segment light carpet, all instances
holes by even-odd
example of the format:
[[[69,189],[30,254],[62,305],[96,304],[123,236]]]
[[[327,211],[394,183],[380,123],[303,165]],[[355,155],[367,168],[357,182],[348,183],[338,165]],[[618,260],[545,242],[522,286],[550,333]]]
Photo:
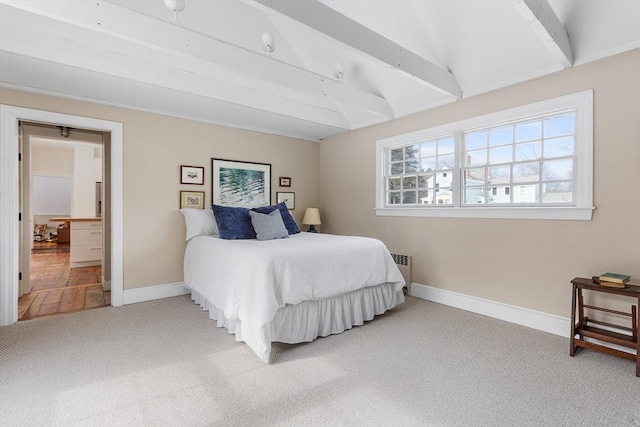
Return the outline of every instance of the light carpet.
[[[343,333],[300,345],[274,344],[271,364],[263,364],[248,347],[215,325],[187,295],[115,308],[103,308],[61,316],[32,320],[0,328],[0,426],[268,426],[640,426],[640,379],[635,377],[635,363],[586,349],[569,358],[569,339],[410,297],[404,304],[366,324]]]

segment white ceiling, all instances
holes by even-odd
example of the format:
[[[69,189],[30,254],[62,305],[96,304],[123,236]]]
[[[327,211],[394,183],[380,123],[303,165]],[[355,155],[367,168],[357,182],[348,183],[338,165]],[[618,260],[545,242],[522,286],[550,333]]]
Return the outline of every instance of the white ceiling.
[[[317,140],[440,105],[640,47],[640,0],[215,0],[185,0],[186,8],[175,17],[162,0],[62,1],[0,0],[0,85],[8,87],[177,116],[306,139]],[[276,50],[268,55],[262,48],[262,34],[272,33]],[[344,77],[340,80],[333,76],[338,62],[344,65]]]

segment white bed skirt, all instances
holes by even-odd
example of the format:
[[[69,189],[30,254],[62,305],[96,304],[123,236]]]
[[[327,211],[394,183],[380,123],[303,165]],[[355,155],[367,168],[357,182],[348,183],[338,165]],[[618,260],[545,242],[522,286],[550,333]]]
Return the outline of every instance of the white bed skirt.
[[[326,299],[305,301],[295,305],[287,305],[277,311],[270,328],[268,342],[281,342],[290,344],[313,341],[316,337],[322,337],[343,332],[369,320],[404,302],[404,297],[402,289],[395,291],[396,284],[390,283],[385,283],[380,285],[363,288],[349,293]],[[240,319],[233,319],[225,317],[224,312],[208,301],[197,292],[192,290],[191,298],[205,310],[209,312],[209,318],[217,321],[217,326],[226,328],[228,332],[235,335],[236,341],[247,342],[243,339]],[[269,354],[256,354],[267,363]],[[252,343],[246,342],[251,347]]]

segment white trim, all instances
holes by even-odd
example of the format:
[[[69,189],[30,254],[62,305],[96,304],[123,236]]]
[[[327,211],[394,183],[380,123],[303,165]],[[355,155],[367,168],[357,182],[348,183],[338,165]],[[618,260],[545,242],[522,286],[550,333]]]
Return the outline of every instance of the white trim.
[[[19,294],[18,284],[19,256],[19,224],[17,216],[19,203],[19,192],[18,137],[18,123],[14,116],[7,109],[4,105],[0,105],[0,189],[2,196],[0,200],[0,230],[2,230],[2,237],[0,241],[0,325],[10,325],[17,321],[18,298]]]
[[[376,216],[406,216],[484,218],[527,219],[591,220],[593,208],[593,90],[588,90],[506,110],[470,118],[455,122],[385,138],[376,141]],[[576,161],[573,180],[575,199],[575,203],[570,206],[551,206],[538,204],[534,206],[484,206],[480,207],[460,205],[459,201],[453,206],[386,206],[385,163],[385,150],[421,141],[429,140],[495,124],[511,122],[551,112],[564,110],[569,108],[576,108]],[[462,190],[459,182],[454,189],[454,195]],[[454,174],[459,173],[460,168],[456,167]],[[455,153],[461,155],[460,146]]]
[[[98,266],[102,264],[101,260],[99,259],[100,260],[85,261],[71,262],[70,264],[70,268],[77,268],[93,266]],[[97,250],[101,248],[99,248],[90,248],[93,250]]]
[[[484,207],[480,208],[472,207],[457,208],[449,207],[435,207],[428,209],[417,207],[407,207],[397,208],[375,208],[376,216],[434,217],[465,218],[489,218],[512,219],[538,219],[561,220],[591,220],[594,208],[558,207]]]
[[[254,126],[244,123],[234,123],[227,121],[215,120],[211,118],[195,118],[173,112],[169,112],[156,108],[134,106],[123,103],[100,100],[84,96],[80,96],[57,91],[29,87],[21,85],[9,84],[0,82],[0,87],[41,95],[51,96],[60,98],[73,100],[137,111],[145,112],[183,119],[199,122],[213,124],[240,129],[259,132],[293,138],[300,139],[311,142],[318,143],[323,139],[313,138],[308,135],[287,132],[283,130],[274,130],[258,126]],[[342,129],[331,127],[326,128],[336,131],[331,135],[336,135],[342,133]],[[376,122],[376,123],[386,120],[383,119]],[[360,128],[367,125],[359,125]],[[328,134],[326,137],[332,136]]]
[[[190,293],[189,289],[185,287],[181,281],[177,283],[165,284],[131,289],[125,290],[123,294],[123,299],[124,305],[132,304],[142,302],[183,295]]]
[[[578,58],[574,58],[574,67],[580,65],[586,64],[610,57],[622,53],[640,48],[640,40],[637,39],[632,41],[597,51],[587,55],[582,55]]]
[[[409,288],[411,296],[475,313],[498,319],[567,338],[570,336],[571,319],[546,313],[476,297],[416,283],[412,283]],[[586,341],[591,342],[631,354],[636,354],[633,349],[595,339],[586,338]],[[604,329],[608,329],[617,332],[621,331],[603,326],[598,326]]]
[[[568,338],[570,334],[570,319],[546,313],[506,304],[446,290],[415,283],[411,284],[411,296],[472,312],[539,330]]]
[[[123,299],[123,132],[122,123],[0,104],[0,191],[3,195],[0,199],[0,227],[2,234],[0,241],[0,326],[14,324],[18,319],[18,286],[19,224],[17,220],[19,209],[18,164],[18,123],[22,120],[109,132],[111,136],[111,293],[112,306],[121,306]]]

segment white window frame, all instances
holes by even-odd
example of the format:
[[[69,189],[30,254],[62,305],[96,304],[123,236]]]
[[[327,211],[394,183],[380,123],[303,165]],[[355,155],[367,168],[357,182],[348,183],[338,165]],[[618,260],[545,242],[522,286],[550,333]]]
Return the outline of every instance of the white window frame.
[[[375,211],[377,216],[405,216],[520,219],[592,220],[593,209],[593,90],[588,90],[494,113],[471,118],[435,127],[386,138],[376,141],[376,204]],[[386,153],[389,149],[442,137],[448,135],[458,135],[467,130],[525,119],[568,109],[575,109],[575,159],[573,185],[575,199],[571,205],[563,206],[493,206],[489,205],[471,206],[461,204],[462,185],[460,177],[461,138],[456,137],[456,165],[453,171],[453,205],[423,205],[411,206],[386,204],[386,190],[385,173]]]

